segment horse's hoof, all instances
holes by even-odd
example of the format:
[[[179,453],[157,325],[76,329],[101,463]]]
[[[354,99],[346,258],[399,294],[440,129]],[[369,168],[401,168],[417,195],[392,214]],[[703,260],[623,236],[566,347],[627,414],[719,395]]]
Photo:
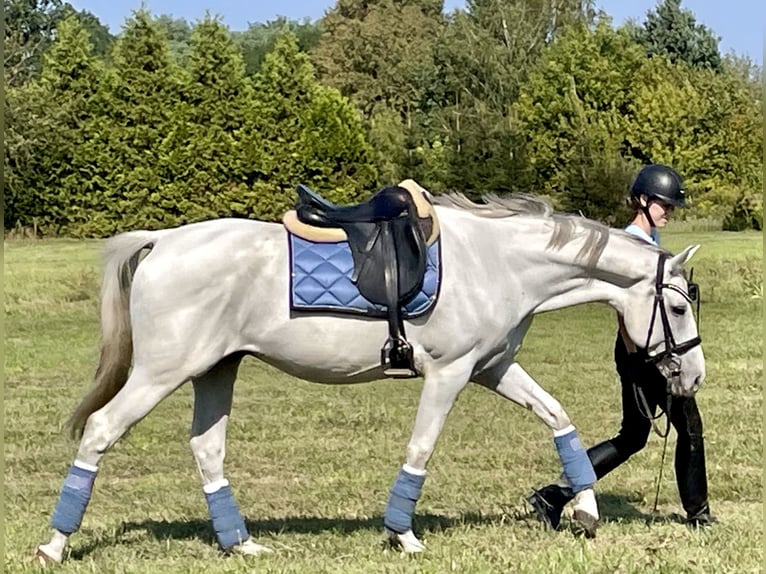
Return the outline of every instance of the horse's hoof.
[[[425,546],[417,539],[412,530],[409,530],[404,533],[396,533],[387,529],[386,530],[389,540],[392,546],[400,548],[404,553],[420,553],[425,551]]]
[[[254,556],[255,555],[273,553],[272,549],[266,546],[260,545],[249,538],[242,543],[231,548],[230,551],[233,554]]]
[[[43,568],[44,568],[50,565],[61,563],[62,559],[62,556],[54,551],[46,545],[40,545],[36,550],[32,562]]]
[[[578,509],[573,512],[573,520],[582,530],[586,538],[595,538],[599,520],[593,515]]]

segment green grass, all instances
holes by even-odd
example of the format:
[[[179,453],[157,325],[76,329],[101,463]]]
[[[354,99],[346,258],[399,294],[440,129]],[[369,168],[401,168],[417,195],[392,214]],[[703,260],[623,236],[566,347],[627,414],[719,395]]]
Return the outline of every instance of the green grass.
[[[71,539],[69,559],[56,572],[319,572],[517,572],[521,573],[668,572],[761,572],[763,559],[762,432],[763,376],[762,301],[753,287],[761,284],[762,234],[664,233],[663,242],[673,250],[695,242],[704,243],[695,260],[704,298],[701,329],[710,374],[698,397],[705,424],[711,505],[722,522],[707,531],[690,531],[674,517],[681,510],[673,477],[671,439],[661,491],[658,517],[651,513],[663,443],[653,435],[647,448],[597,485],[603,523],[594,541],[543,530],[523,501],[530,488],[554,478],[560,468],[548,429],[531,414],[481,389],[468,387],[453,409],[431,464],[414,525],[429,549],[423,556],[409,557],[381,546],[381,515],[390,486],[403,459],[418,399],[420,381],[383,381],[369,385],[330,387],[301,382],[249,359],[243,366],[237,387],[227,449],[227,474],[252,534],[278,552],[255,559],[222,556],[217,550],[188,441],[192,400],[190,387],[182,387],[106,455],[82,530]],[[76,448],[60,428],[90,382],[98,355],[97,297],[100,242],[5,242],[5,572],[36,571],[29,560],[36,545],[47,540],[49,516]],[[619,426],[619,388],[610,354],[615,330],[613,310],[593,305],[543,315],[536,320],[522,350],[522,365],[566,407],[587,445],[610,436]]]
[[[694,277],[702,286],[703,302],[723,302],[741,299],[763,299],[763,235],[759,232],[681,232],[669,230],[661,234],[662,245],[672,251],[677,252],[689,245],[700,244],[701,248],[697,252],[690,263],[695,269]]]

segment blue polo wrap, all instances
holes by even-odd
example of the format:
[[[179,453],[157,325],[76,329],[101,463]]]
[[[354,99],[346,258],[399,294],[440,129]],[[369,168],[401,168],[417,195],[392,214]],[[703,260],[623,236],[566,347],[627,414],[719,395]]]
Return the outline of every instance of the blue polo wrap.
[[[212,493],[205,492],[205,495],[216,536],[221,547],[226,550],[240,544],[249,538],[249,534],[242,516],[235,501],[230,487],[226,485]]]
[[[51,527],[68,536],[77,531],[80,526],[92,493],[93,486],[97,472],[72,465],[63,484],[58,501],[54,510],[51,521]]]
[[[402,468],[391,490],[390,495],[384,514],[384,526],[390,530],[400,534],[411,530],[414,511],[417,502],[420,496],[425,479],[425,475],[413,475]]]
[[[586,450],[583,446],[575,429],[561,436],[554,436],[554,442],[562,464],[563,472],[567,479],[574,493],[584,490],[593,486],[597,480],[596,475]]]

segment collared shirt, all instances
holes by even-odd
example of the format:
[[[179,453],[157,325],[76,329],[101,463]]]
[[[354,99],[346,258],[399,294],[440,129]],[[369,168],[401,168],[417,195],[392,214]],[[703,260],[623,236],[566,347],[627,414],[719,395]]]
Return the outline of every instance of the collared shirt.
[[[660,245],[659,244],[659,235],[656,228],[652,227],[650,236],[640,227],[634,224],[629,224],[625,229],[626,232],[635,236],[643,240],[656,246]]]

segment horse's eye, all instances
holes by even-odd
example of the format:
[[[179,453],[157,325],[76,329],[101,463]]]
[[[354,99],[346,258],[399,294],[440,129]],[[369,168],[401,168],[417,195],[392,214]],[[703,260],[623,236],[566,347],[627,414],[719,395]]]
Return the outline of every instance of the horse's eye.
[[[686,307],[684,306],[674,306],[671,308],[671,312],[676,315],[684,315],[686,312]]]

